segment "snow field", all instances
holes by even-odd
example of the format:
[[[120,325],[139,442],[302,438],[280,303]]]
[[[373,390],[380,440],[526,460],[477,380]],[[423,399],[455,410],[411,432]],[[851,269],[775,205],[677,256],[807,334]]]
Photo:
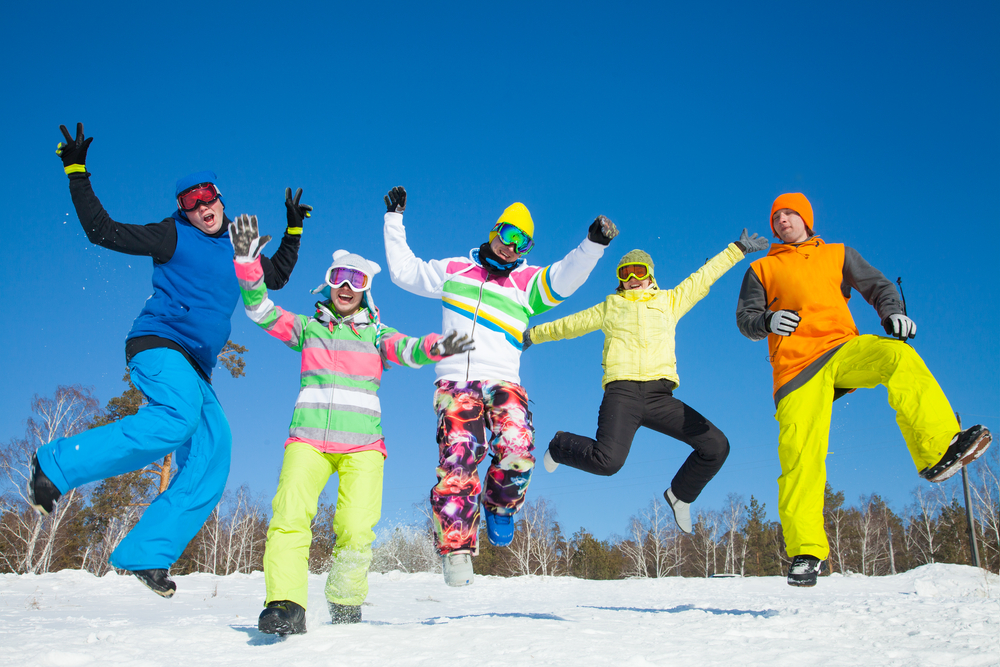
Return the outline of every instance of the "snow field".
[[[0,575],[0,665],[71,667],[83,665],[171,666],[265,664],[298,665],[611,665],[756,665],[800,667],[804,665],[885,666],[939,665],[958,666],[1000,665],[1000,577],[971,567],[935,564],[890,577],[828,576],[812,589],[787,587],[783,577],[593,581],[562,577],[478,577],[473,587],[448,588],[439,574],[370,574],[371,591],[363,610],[365,622],[355,626],[331,626],[323,597],[324,575],[311,575],[307,634],[282,638],[258,633],[255,622],[265,599],[263,574],[221,576],[198,574],[176,577],[179,593],[170,601],[159,598],[131,577],[110,574],[100,578],[76,570],[43,575]]]

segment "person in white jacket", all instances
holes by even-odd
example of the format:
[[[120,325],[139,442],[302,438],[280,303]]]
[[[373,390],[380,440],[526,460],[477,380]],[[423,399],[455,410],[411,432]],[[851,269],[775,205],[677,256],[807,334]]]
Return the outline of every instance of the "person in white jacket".
[[[416,257],[407,244],[402,218],[406,203],[406,191],[396,186],[384,198],[386,206],[384,237],[390,277],[395,284],[415,294],[442,300],[444,330],[468,334],[475,340],[476,350],[438,361],[434,405],[438,420],[437,437],[439,448],[438,483],[431,489],[431,508],[446,582],[454,587],[473,583],[471,556],[478,552],[479,499],[485,507],[488,539],[496,546],[508,546],[513,538],[513,516],[523,503],[534,464],[532,424],[527,395],[520,383],[519,371],[523,333],[530,317],[554,308],[583,284],[618,231],[609,219],[600,215],[589,228],[587,237],[563,259],[545,267],[528,266],[523,257],[533,246],[534,223],[526,206],[517,202],[506,209],[490,231],[488,241],[465,257],[425,261]],[[488,449],[492,456],[483,491],[477,468]]]

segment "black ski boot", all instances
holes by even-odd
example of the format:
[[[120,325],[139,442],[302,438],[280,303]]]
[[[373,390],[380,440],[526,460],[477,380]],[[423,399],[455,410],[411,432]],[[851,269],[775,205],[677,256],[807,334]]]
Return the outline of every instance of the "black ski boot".
[[[792,586],[803,587],[812,587],[816,585],[818,576],[824,569],[825,562],[811,555],[797,555],[793,559],[787,575],[787,583]]]
[[[982,455],[988,447],[992,439],[990,432],[981,425],[974,425],[956,435],[941,460],[933,466],[926,468],[919,473],[921,477],[933,483],[942,482],[960,471],[963,466],[967,465]]]
[[[361,605],[343,605],[328,601],[328,606],[331,618],[332,624],[347,624],[360,623],[362,620]]]
[[[290,634],[306,634],[306,628],[305,609],[301,606],[294,602],[282,600],[270,602],[260,615],[258,621],[258,628],[261,633],[276,634],[283,636]]]
[[[41,469],[37,457],[37,452],[32,456],[27,487],[29,504],[43,515],[49,515],[52,511],[55,503],[61,497],[61,493]]]
[[[169,576],[168,569],[158,569],[136,570],[129,572],[137,577],[140,581],[154,592],[162,597],[169,598],[173,596],[176,590],[176,584]]]

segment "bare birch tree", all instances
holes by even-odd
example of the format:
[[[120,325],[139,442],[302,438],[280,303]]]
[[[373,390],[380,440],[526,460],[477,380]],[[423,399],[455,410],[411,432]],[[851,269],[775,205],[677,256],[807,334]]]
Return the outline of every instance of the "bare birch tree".
[[[51,570],[61,531],[70,515],[80,509],[81,493],[75,489],[68,491],[56,504],[53,512],[45,517],[29,509],[27,490],[31,459],[38,448],[60,437],[70,437],[87,428],[99,410],[99,404],[90,391],[81,387],[60,385],[52,397],[40,397],[36,394],[31,403],[32,417],[27,420],[25,438],[11,440],[0,449],[0,469],[9,487],[2,504],[3,517],[0,527],[4,532],[4,541],[10,544],[17,556],[5,556],[14,572],[42,573]]]

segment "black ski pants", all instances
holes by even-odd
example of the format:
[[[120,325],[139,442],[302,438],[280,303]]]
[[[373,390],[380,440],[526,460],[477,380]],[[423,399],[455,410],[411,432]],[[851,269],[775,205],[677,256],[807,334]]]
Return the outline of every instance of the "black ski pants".
[[[723,465],[730,451],[729,441],[720,430],[699,413],[671,395],[675,384],[667,380],[649,381],[617,381],[607,384],[599,415],[596,439],[559,431],[549,444],[549,452],[556,462],[594,474],[609,476],[619,471],[627,458],[636,432],[641,425],[684,442],[694,450],[678,470],[670,485],[676,498],[691,504]]]

